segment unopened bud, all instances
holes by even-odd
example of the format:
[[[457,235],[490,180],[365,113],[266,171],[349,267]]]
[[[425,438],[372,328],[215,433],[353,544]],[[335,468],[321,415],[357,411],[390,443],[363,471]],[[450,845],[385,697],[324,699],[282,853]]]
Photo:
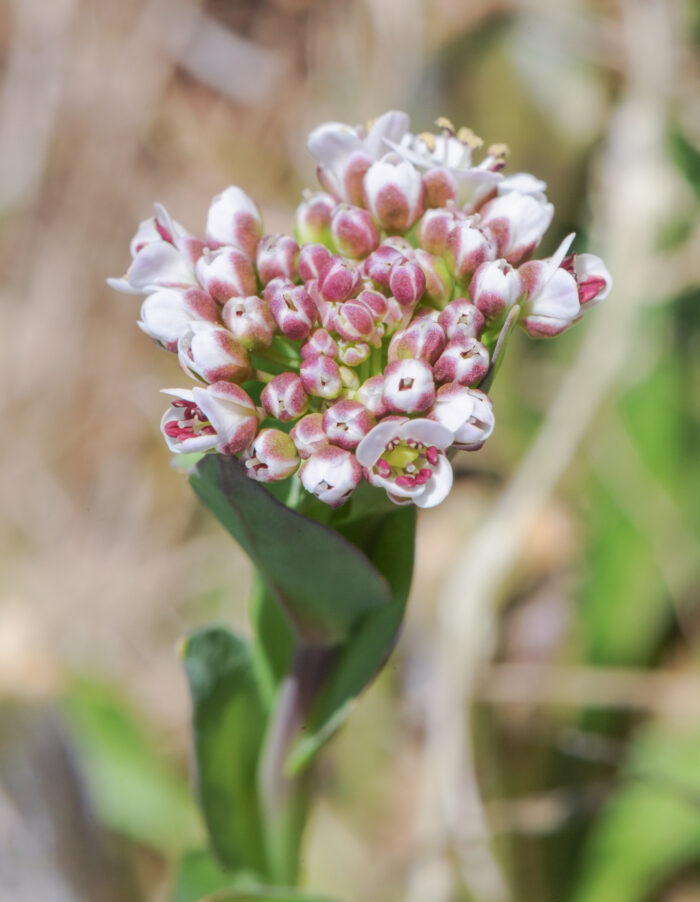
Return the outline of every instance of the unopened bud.
[[[495,421],[492,404],[487,395],[477,389],[473,389],[454,383],[448,383],[438,389],[434,405],[427,417],[440,423],[452,431],[455,446],[463,450],[479,450],[493,432]]]
[[[295,281],[297,277],[297,260],[299,253],[299,246],[295,240],[289,236],[281,234],[268,234],[261,238],[257,248],[256,262],[259,276],[263,287],[276,278],[282,278]]]
[[[439,382],[455,382],[468,386],[475,386],[484,378],[489,368],[489,354],[484,345],[474,338],[457,337],[450,340],[434,367],[435,379]]]
[[[455,226],[449,234],[446,255],[448,266],[456,281],[462,284],[468,284],[475,270],[485,261],[494,259],[496,255],[496,244],[483,230],[467,220]]]
[[[290,431],[290,436],[294,442],[300,457],[306,459],[329,444],[329,440],[323,428],[322,421],[323,417],[321,413],[310,413],[301,418]]]
[[[429,253],[439,257],[446,253],[449,233],[456,225],[468,219],[461,211],[449,207],[426,210],[422,217],[418,229],[418,241],[421,248]]]
[[[299,477],[305,489],[333,508],[344,504],[362,479],[362,469],[355,457],[351,452],[340,447],[330,445],[321,449],[302,464],[299,473]]]
[[[276,323],[270,311],[267,301],[257,296],[235,297],[229,299],[224,306],[221,315],[223,322],[240,343],[250,351],[254,351],[267,348],[271,345],[276,328]]]
[[[375,251],[368,256],[363,265],[363,272],[373,283],[377,287],[385,291],[389,291],[389,282],[391,271],[393,265],[404,259],[403,255],[395,248],[383,242]]]
[[[483,314],[487,323],[493,323],[499,321],[518,300],[524,290],[521,278],[517,270],[505,261],[501,260],[487,261],[477,268],[469,286],[469,293],[473,302]]]
[[[337,256],[327,267],[318,280],[318,289],[323,299],[332,302],[338,302],[343,301],[355,294],[361,283],[361,273],[357,264]]]
[[[241,189],[232,185],[214,198],[209,208],[206,227],[207,242],[213,248],[230,245],[245,253],[250,259],[254,258],[258,241],[262,233],[262,219],[259,209],[252,199]]]
[[[336,342],[325,328],[317,328],[311,334],[305,343],[301,346],[301,354],[302,360],[320,354],[333,358],[337,357],[338,351],[338,346]]]
[[[384,400],[384,379],[383,375],[379,374],[369,378],[356,390],[355,397],[359,401],[377,418],[382,417],[389,411]]]
[[[195,267],[197,278],[205,290],[220,303],[224,304],[232,296],[247,296],[255,294],[257,290],[257,281],[252,263],[247,254],[242,251],[228,247],[223,247],[214,251],[204,250]]]
[[[330,237],[329,225],[331,215],[337,203],[332,196],[324,192],[315,192],[308,194],[296,210],[295,230],[296,236],[300,244],[320,243],[326,243]]]
[[[380,227],[389,232],[406,232],[423,212],[423,187],[421,175],[412,164],[404,160],[395,162],[385,159],[372,164],[364,176],[363,189],[365,204]]]
[[[414,308],[421,299],[425,291],[426,285],[426,277],[418,264],[410,261],[396,263],[392,268],[390,276],[390,289],[393,296],[404,310]]]
[[[438,320],[445,331],[448,341],[459,337],[466,338],[480,338],[485,326],[485,319],[480,310],[469,300],[465,298],[457,298],[452,301],[440,312]]]
[[[425,411],[432,405],[435,397],[435,387],[432,368],[424,360],[416,359],[404,359],[389,363],[384,372],[384,400],[389,410],[400,413],[413,413]]]
[[[199,377],[209,383],[224,381],[238,383],[245,381],[250,375],[251,371],[250,361],[247,351],[227,329],[208,323],[191,323],[178,342],[178,354],[181,367],[189,374]]]
[[[268,302],[270,310],[280,330],[286,337],[296,341],[301,341],[308,336],[317,318],[318,312],[314,303],[303,285],[296,286],[292,283],[280,279],[271,281],[264,290],[264,298]]]
[[[371,347],[367,342],[357,341],[348,341],[341,339],[338,343],[338,360],[343,364],[350,367],[355,367],[359,365],[369,358],[371,351]]]
[[[243,454],[242,458],[248,475],[257,481],[268,482],[280,481],[292,475],[298,468],[300,461],[294,443],[288,434],[276,428],[267,428],[261,430],[255,438],[252,444]]]
[[[348,450],[355,448],[364,437],[376,424],[375,419],[360,401],[345,399],[335,403],[323,413],[323,428],[331,443]]]
[[[283,372],[273,377],[271,381],[266,385],[261,394],[261,402],[266,412],[282,422],[287,422],[297,419],[306,412],[309,402],[309,398],[304,389],[300,376],[292,372]]]
[[[419,248],[415,253],[414,259],[424,273],[426,280],[426,286],[423,299],[438,309],[442,309],[449,301],[452,295],[454,283],[444,259],[435,256]]]
[[[324,244],[307,244],[301,248],[298,260],[298,273],[300,278],[305,282],[319,279],[333,260],[335,259],[331,251]]]
[[[446,346],[446,337],[442,326],[428,318],[415,319],[407,328],[396,333],[391,340],[388,358],[390,362],[408,358],[425,360],[429,364],[434,364]]]
[[[332,399],[339,395],[343,387],[339,367],[335,360],[322,354],[318,354],[302,359],[300,366],[300,375],[305,391],[310,395],[327,399]]]
[[[512,190],[488,202],[480,212],[480,226],[493,237],[497,246],[497,256],[504,258],[513,265],[517,265],[528,258],[539,244],[553,217],[553,205],[547,202],[543,195],[531,195]]]
[[[340,204],[334,209],[330,223],[330,230],[333,241],[338,251],[345,256],[355,259],[363,259],[379,245],[379,233],[368,211],[348,204]]]
[[[141,317],[137,324],[142,331],[167,350],[176,352],[179,339],[193,321],[204,321],[216,323],[218,318],[218,307],[209,294],[199,289],[192,288],[184,290],[172,289],[161,289],[150,294],[145,299],[141,308]]]

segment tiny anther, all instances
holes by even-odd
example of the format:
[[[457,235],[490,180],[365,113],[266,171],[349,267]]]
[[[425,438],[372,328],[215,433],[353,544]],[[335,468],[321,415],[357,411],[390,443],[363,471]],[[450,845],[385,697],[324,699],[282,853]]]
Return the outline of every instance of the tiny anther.
[[[402,487],[413,487],[416,485],[416,481],[415,477],[410,476],[406,475],[401,475],[396,478],[396,485]]]
[[[434,446],[429,446],[426,450],[425,454],[426,458],[431,465],[436,466],[439,460],[439,453],[438,449]]]
[[[435,121],[435,125],[440,129],[450,134],[450,135],[454,135],[456,130],[454,124],[446,117],[440,116]]]
[[[469,128],[462,126],[458,131],[457,136],[458,140],[462,143],[473,149],[478,149],[482,147],[484,143],[483,139],[478,136]]]
[[[427,132],[424,132],[418,135],[418,137],[422,141],[423,141],[431,152],[435,152],[436,144],[435,136],[431,133]]]
[[[490,156],[493,156],[504,161],[507,159],[510,154],[510,150],[507,144],[503,143],[492,144],[488,149],[486,153]]]
[[[400,380],[399,385],[399,390],[403,391],[404,390],[411,389],[414,381],[413,378],[405,377]]]

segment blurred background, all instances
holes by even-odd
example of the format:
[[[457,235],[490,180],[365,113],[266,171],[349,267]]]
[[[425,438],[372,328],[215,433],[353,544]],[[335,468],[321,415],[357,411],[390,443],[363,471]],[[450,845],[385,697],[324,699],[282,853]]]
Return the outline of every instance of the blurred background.
[[[306,884],[344,901],[697,902],[700,898],[700,246],[700,7],[681,0],[55,0],[1,0],[0,5],[0,217],[2,388],[0,607],[0,896],[10,902],[146,902],[187,898],[174,876],[179,855],[205,842],[188,783],[189,709],[176,643],[190,628],[219,619],[247,633],[248,563],[172,468],[158,430],[164,386],[185,384],[174,357],[158,352],[135,325],[140,301],[107,290],[104,278],[124,272],[132,232],[157,199],[194,233],[202,230],[210,197],[230,183],[242,185],[263,208],[267,231],[289,230],[302,187],[315,185],[305,134],[326,118],[357,123],[395,106],[410,111],[417,132],[442,115],[512,149],[509,167],[545,178],[557,213],[544,252],[575,228],[578,248],[601,253],[616,280],[612,296],[571,332],[551,344],[516,335],[493,391],[498,429],[481,454],[463,455],[457,488],[440,508],[420,514],[416,579],[399,651],[324,755],[306,847]]]

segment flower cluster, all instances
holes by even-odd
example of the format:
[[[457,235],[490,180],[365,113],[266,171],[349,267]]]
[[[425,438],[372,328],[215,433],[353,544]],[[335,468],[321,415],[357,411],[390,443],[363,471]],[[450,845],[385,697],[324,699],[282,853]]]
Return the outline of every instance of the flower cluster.
[[[297,210],[295,235],[265,234],[259,208],[239,187],[228,187],[209,207],[204,240],[194,237],[158,204],[155,216],[141,223],[131,243],[132,262],[123,278],[109,281],[116,290],[145,295],[138,326],[162,347],[178,355],[181,368],[198,383],[193,388],[167,390],[173,399],[162,420],[162,431],[172,452],[216,452],[239,457],[251,478],[268,483],[296,475],[305,489],[333,507],[345,503],[362,479],[385,490],[393,501],[431,508],[444,499],[452,487],[451,451],[479,449],[494,430],[493,404],[480,387],[489,384],[493,353],[506,320],[517,320],[533,338],[561,334],[610,291],[611,279],[601,259],[589,254],[568,254],[574,236],[569,236],[549,259],[531,259],[554,215],[542,182],[528,174],[503,175],[508,148],[495,144],[476,165],[471,158],[482,143],[471,131],[440,118],[437,134],[411,134],[407,114],[389,111],[363,129],[329,122],[312,131],[307,145],[318,162],[318,177],[324,191],[308,192]]]

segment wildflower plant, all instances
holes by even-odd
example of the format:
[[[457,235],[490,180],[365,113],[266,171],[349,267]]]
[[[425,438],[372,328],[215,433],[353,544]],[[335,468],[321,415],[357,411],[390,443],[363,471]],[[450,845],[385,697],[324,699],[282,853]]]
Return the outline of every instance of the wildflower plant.
[[[294,235],[265,234],[259,207],[238,187],[228,187],[210,203],[203,239],[193,236],[161,207],[137,228],[126,275],[109,283],[119,291],[144,295],[138,326],[162,348],[175,355],[191,386],[163,390],[170,400],[160,426],[169,451],[183,456],[195,492],[245,550],[256,568],[250,643],[219,626],[199,630],[185,642],[183,654],[193,699],[198,789],[210,840],[226,885],[275,886],[299,880],[299,845],[309,801],[309,768],[320,747],[342,722],[353,700],[380,669],[396,641],[411,580],[416,508],[435,507],[451,493],[455,453],[479,451],[495,429],[495,413],[488,393],[515,325],[534,338],[550,338],[567,330],[608,294],[612,280],[600,258],[571,252],[572,234],[546,259],[533,258],[554,214],[544,183],[529,173],[505,174],[507,147],[497,144],[484,151],[475,133],[439,118],[436,133],[412,134],[407,114],[391,110],[363,128],[326,122],[308,136],[323,191],[307,192],[297,209]]]

